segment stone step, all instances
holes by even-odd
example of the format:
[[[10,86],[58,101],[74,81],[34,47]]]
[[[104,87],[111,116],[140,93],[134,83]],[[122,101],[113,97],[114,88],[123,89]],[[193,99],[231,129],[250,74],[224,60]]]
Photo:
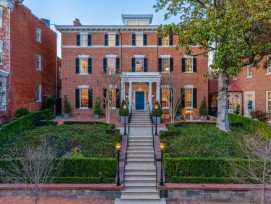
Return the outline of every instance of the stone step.
[[[133,146],[135,147],[131,146],[128,146],[128,151],[144,151],[142,152],[147,151],[152,151],[153,150],[153,146],[144,147],[140,146],[135,146],[137,147]]]
[[[139,183],[129,182],[125,182],[125,190],[128,189],[126,190],[131,189],[148,189],[153,188],[151,189],[156,189],[157,184],[155,183],[157,182],[153,182]]]
[[[138,199],[147,201],[149,200],[153,201],[157,200],[155,201],[160,201],[160,197],[159,197],[158,193],[154,194],[149,194],[151,195],[146,194],[142,194],[136,193],[138,194],[122,194],[121,197],[122,200],[140,200]]]
[[[154,151],[143,151],[145,152],[139,151],[129,151],[128,149],[127,154],[127,156],[134,155],[149,155],[154,156]]]
[[[129,125],[131,126],[129,127],[136,127],[140,128],[145,127],[150,127],[153,125],[149,124],[138,124],[134,123]]]
[[[153,147],[153,143],[151,142],[144,143],[136,142],[129,142],[129,146],[132,147],[138,147],[136,146],[143,147]]]
[[[128,155],[127,159],[150,159],[154,160],[154,155]]]
[[[127,158],[128,165],[129,164],[134,163],[145,164],[149,164],[147,163],[153,164],[154,163],[154,159],[152,158]]]
[[[151,137],[149,138],[143,139],[139,137],[140,138],[134,139],[136,138],[129,138],[129,143],[134,142],[136,142],[141,143],[139,142],[144,143],[149,142],[153,143],[153,141]]]
[[[165,199],[161,198],[163,199],[160,199],[160,201],[155,201],[157,200],[153,201],[147,200],[148,201],[140,200],[134,200],[130,201],[118,199],[115,200],[115,204],[166,204],[166,203]]]
[[[126,175],[125,178],[125,182],[130,182],[139,183],[137,182],[148,183],[150,181],[155,181],[156,183],[156,175]]]
[[[130,171],[126,170],[125,175],[125,177],[130,176],[155,176],[156,178],[156,174],[155,171],[151,170],[151,171],[144,170],[138,171]]]

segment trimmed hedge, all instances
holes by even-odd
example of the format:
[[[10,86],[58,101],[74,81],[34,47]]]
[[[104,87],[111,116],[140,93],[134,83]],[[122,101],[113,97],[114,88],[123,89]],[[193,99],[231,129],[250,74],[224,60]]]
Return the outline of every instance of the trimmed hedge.
[[[117,160],[113,158],[82,158],[78,159],[68,158],[61,159],[55,159],[55,165],[60,164],[61,167],[53,181],[57,183],[98,183],[102,182],[111,183],[114,181],[116,175],[117,165]],[[10,162],[19,162],[15,159],[8,160],[0,159],[0,169],[4,171],[4,172],[8,170],[10,166]],[[1,183],[4,179],[0,179]]]
[[[229,121],[232,122],[238,123],[242,123],[243,127],[244,127],[251,130],[259,133],[263,135],[264,137],[269,138],[271,137],[271,128],[268,124],[245,117],[235,114],[230,114],[229,112]]]
[[[18,131],[19,131],[28,127],[33,124],[36,120],[45,119],[50,119],[54,117],[54,114],[52,109],[46,109],[41,111],[35,112],[33,112],[25,116],[23,116],[4,125],[0,127],[0,143],[1,143]]]
[[[198,157],[180,157],[178,158],[165,158],[164,166],[165,170],[165,173],[166,177],[170,178],[175,176],[184,177],[220,177],[218,178],[225,177],[230,177],[230,175],[234,175],[234,171],[230,165],[228,161],[229,159],[224,158]],[[230,161],[235,163],[239,165],[244,165],[245,167],[248,160],[244,159],[237,158],[235,159],[230,159]],[[259,163],[260,165],[260,160]]]

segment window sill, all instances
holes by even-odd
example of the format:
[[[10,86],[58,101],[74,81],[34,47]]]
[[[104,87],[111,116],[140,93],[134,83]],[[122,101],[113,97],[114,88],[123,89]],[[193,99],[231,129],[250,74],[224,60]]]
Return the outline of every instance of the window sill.
[[[41,72],[41,69],[36,69],[36,70]]]
[[[79,108],[79,110],[86,110],[90,109],[86,107],[83,107]]]
[[[170,73],[170,71],[163,71],[160,73]]]
[[[77,75],[89,75],[89,73],[80,73]]]
[[[247,78],[252,78],[252,76],[247,76]]]
[[[37,103],[42,103],[42,100],[36,100]]]
[[[187,72],[183,72],[187,74],[192,74],[196,72],[190,71],[189,72],[185,71]]]
[[[183,109],[188,110],[192,110],[194,108],[192,107],[186,107]]]

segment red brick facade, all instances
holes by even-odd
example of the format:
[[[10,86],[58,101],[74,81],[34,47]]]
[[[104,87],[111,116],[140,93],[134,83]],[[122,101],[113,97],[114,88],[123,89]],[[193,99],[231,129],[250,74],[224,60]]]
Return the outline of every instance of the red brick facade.
[[[207,72],[208,66],[207,58],[201,56],[197,56],[197,71],[193,73],[188,73],[182,72],[182,62],[183,54],[180,55],[180,50],[174,50],[174,46],[158,46],[157,26],[144,26],[141,28],[136,28],[132,26],[120,26],[118,29],[113,27],[107,30],[106,27],[100,26],[98,30],[90,26],[57,26],[57,28],[62,34],[62,96],[67,96],[71,104],[73,115],[83,115],[90,116],[92,113],[92,109],[84,109],[82,110],[75,107],[76,97],[75,91],[76,87],[83,85],[89,85],[93,91],[94,89],[92,99],[94,104],[95,98],[103,93],[95,91],[98,88],[96,84],[96,77],[103,69],[103,58],[110,54],[115,55],[120,59],[120,66],[119,68],[122,73],[131,73],[132,65],[131,59],[136,55],[144,55],[144,58],[148,58],[148,64],[147,73],[158,73],[158,59],[163,55],[170,55],[170,58],[173,58],[173,69],[178,76],[180,88],[186,85],[190,85],[197,89],[197,108],[193,109],[194,114],[198,116],[198,109],[202,100],[203,96],[208,96],[208,79],[202,76]],[[75,59],[80,55],[88,55],[92,60],[92,73],[85,75],[76,74],[75,65]],[[132,46],[132,35],[138,32],[141,32],[147,35],[147,46]],[[80,32],[91,36],[91,46],[81,47],[77,45],[77,36]],[[105,46],[105,35],[110,33],[113,32],[117,35],[119,35],[119,46]],[[154,97],[153,103],[155,102],[156,94],[156,86],[153,82],[152,88]],[[178,41],[178,36],[173,35],[173,45],[176,45]],[[196,54],[201,51],[195,46],[192,53]],[[129,92],[129,83],[126,83],[125,90],[127,95]],[[133,91],[136,85],[134,82]],[[165,75],[161,73],[160,75]]]
[[[35,111],[41,109],[42,105],[42,102],[37,102],[36,97],[36,87],[39,83],[41,86],[41,93],[42,97],[48,95],[56,96],[56,68],[57,64],[56,41],[56,33],[51,30],[45,23],[32,14],[30,10],[23,5],[15,2],[14,8],[11,10],[2,6],[3,12],[3,25],[0,31],[1,34],[0,39],[4,41],[3,52],[3,65],[0,65],[0,69],[9,72],[7,87],[7,102],[6,113],[8,118],[13,117],[14,111],[18,108],[26,107],[30,111]],[[41,71],[37,70],[37,55],[41,55]],[[37,43],[36,36],[36,29],[39,28],[41,35],[41,41]],[[10,39],[6,38],[7,35]]]

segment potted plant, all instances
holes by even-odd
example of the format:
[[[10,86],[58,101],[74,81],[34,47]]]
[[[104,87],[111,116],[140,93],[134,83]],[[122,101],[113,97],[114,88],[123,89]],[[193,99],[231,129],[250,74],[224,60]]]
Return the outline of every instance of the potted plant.
[[[128,107],[125,101],[123,100],[120,107],[119,111],[119,115],[121,118],[121,122],[122,124],[126,123],[127,125],[128,121],[128,117],[129,113]]]
[[[70,118],[71,108],[71,106],[66,96],[65,95],[64,102],[64,108],[63,106],[64,117],[65,119]]]
[[[93,118],[96,119],[100,118],[101,112],[101,99],[98,95],[98,97],[96,97],[93,111]]]
[[[176,110],[175,119],[177,120],[181,120],[182,109],[182,105],[180,101],[177,103]]]
[[[199,113],[200,113],[202,121],[203,120],[207,120],[208,116],[208,110],[206,101],[206,97],[204,96],[199,109]]]
[[[161,119],[162,111],[161,107],[158,101],[156,101],[155,105],[153,106],[152,113],[152,117],[153,115],[152,120],[153,124],[159,124],[161,123]]]

